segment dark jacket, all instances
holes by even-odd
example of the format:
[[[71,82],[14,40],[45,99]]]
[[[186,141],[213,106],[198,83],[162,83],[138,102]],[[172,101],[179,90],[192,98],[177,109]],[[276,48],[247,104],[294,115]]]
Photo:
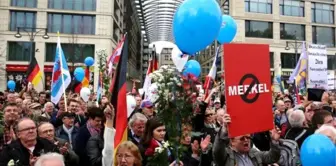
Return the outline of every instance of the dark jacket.
[[[99,135],[97,135],[92,137],[88,140],[86,150],[87,150],[87,154],[89,158],[90,164],[90,166],[102,166],[102,153],[104,146],[104,142],[103,138]]]
[[[65,164],[67,166],[74,166],[78,165],[79,161],[79,159],[76,153],[69,147],[68,151],[69,152],[63,155],[64,156]],[[56,146],[60,147],[64,146],[68,141],[65,140],[60,138],[55,137],[55,139],[58,143],[58,145]]]
[[[132,134],[132,132],[129,128],[128,130],[128,141],[130,141],[134,143],[135,145],[139,146],[140,143],[138,142],[137,141]],[[139,140],[140,142],[140,137]]]
[[[63,126],[64,125],[60,126],[56,129],[55,133],[56,137],[63,139],[69,142],[70,142],[69,139],[69,138],[68,134],[64,131]],[[75,149],[75,143],[77,135],[78,135],[79,129],[78,127],[74,126],[74,128],[71,134],[72,144],[72,149]]]
[[[0,166],[7,166],[8,162],[12,159],[16,164],[16,166],[29,166],[30,158],[30,153],[27,148],[24,147],[19,140],[15,140],[10,144],[5,146],[0,156]],[[36,157],[40,156],[43,154],[50,152],[59,152],[57,147],[54,144],[47,140],[42,138],[37,138],[37,142],[34,149],[33,154]]]
[[[192,151],[191,147],[187,145],[183,145],[187,150],[183,152],[181,159],[181,162],[182,160],[184,166],[198,166],[199,164],[199,159],[193,158],[192,155]]]
[[[287,139],[294,140],[298,145],[300,149],[301,147],[301,146],[304,140],[309,136],[315,133],[314,132],[314,131],[310,129],[301,128],[295,127],[288,129],[288,131],[286,133],[284,138]]]
[[[228,133],[220,130],[217,135],[215,141],[213,149],[213,155],[215,164],[219,166],[236,166],[237,164],[236,158],[237,152],[236,152],[229,147],[229,142]],[[279,145],[277,144],[273,144],[272,142],[270,151],[259,151],[253,148],[251,148],[248,154],[248,156],[251,160],[253,164],[253,166],[261,166],[264,164],[269,164],[276,163],[280,158],[280,152]]]
[[[87,143],[91,136],[89,131],[86,126],[87,125],[83,125],[79,130],[78,134],[76,138],[75,145],[75,149],[74,149],[77,155],[79,156],[80,160],[80,166],[89,166],[89,159],[87,155],[86,147]]]
[[[203,130],[204,126],[205,112],[208,105],[208,103],[202,102],[199,105],[200,111],[201,112],[197,114],[193,119],[193,128],[195,132],[201,132]]]

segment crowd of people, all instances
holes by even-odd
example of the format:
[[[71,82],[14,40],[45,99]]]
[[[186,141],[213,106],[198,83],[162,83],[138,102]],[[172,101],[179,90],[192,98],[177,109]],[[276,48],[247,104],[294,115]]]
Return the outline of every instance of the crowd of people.
[[[114,108],[107,97],[103,96],[100,103],[96,102],[95,94],[91,95],[88,102],[84,102],[77,93],[69,93],[55,105],[50,102],[50,93],[46,92],[37,93],[32,90],[23,90],[19,93],[9,92],[0,93],[0,105],[2,117],[0,128],[1,139],[0,150],[0,166],[118,166],[144,166],[149,165],[148,150],[153,143],[163,147],[170,134],[166,132],[165,125],[156,116],[155,104],[148,100],[143,100],[140,96],[133,94],[136,100],[136,107],[128,120],[128,141],[122,142],[118,147],[114,147],[114,141],[115,131],[114,127],[115,113]],[[285,166],[300,165],[299,149],[306,138],[315,133],[320,133],[327,136],[336,144],[336,93],[324,93],[321,102],[308,101],[305,97],[301,96],[301,103],[295,103],[291,94],[278,93],[274,95],[274,112],[274,129],[269,131],[248,134],[230,138],[228,136],[227,125],[231,123],[230,115],[226,111],[224,92],[219,92],[219,88],[214,88],[206,99],[201,93],[195,100],[194,114],[191,125],[185,125],[179,143],[187,149],[178,159],[168,150],[168,159],[171,165],[198,166],[264,166],[272,165]],[[247,111],[246,116],[253,116],[253,111]]]

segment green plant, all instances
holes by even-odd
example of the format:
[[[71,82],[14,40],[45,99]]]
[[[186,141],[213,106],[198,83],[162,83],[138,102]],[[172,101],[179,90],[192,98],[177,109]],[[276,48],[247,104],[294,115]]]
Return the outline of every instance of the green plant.
[[[108,67],[107,61],[108,55],[106,50],[98,50],[96,53],[98,57],[98,66],[99,72],[101,76],[103,84],[103,88],[102,86],[103,92],[101,93],[108,96],[109,94],[108,92],[110,84],[111,78],[108,74],[107,71],[107,65]]]

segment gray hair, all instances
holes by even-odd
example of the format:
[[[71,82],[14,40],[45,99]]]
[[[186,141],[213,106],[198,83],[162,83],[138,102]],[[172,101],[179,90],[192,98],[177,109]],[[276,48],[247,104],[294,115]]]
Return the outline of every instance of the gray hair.
[[[148,118],[147,120],[146,116],[141,113],[135,113],[130,119],[128,124],[130,128],[132,127],[134,122],[138,120],[142,121],[147,122]]]
[[[328,124],[323,124],[320,128],[315,131],[315,134],[322,133],[324,131],[328,130],[332,132],[335,136],[336,138],[336,129],[332,126]]]
[[[46,104],[45,102],[44,109],[47,107],[45,106],[52,105],[54,109],[54,104],[51,102],[47,102]]]
[[[37,161],[34,166],[48,166],[43,163],[47,160],[59,160],[62,164],[62,166],[65,166],[64,161],[64,157],[61,155],[57,153],[48,153],[41,155]]]
[[[292,112],[291,112],[288,117],[288,120],[291,126],[294,127],[303,127],[303,124],[305,120],[305,116],[302,110],[296,110]]]

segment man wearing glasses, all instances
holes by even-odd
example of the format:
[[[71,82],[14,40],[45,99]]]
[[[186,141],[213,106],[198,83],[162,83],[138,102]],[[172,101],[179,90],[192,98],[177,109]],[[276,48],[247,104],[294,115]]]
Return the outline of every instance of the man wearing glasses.
[[[19,120],[17,124],[14,128],[16,134],[18,139],[12,142],[7,146],[3,150],[0,155],[0,165],[8,165],[9,162],[13,162],[17,165],[34,165],[39,156],[45,153],[52,152],[59,152],[56,146],[47,140],[41,138],[37,138],[37,132],[36,125],[34,121],[28,118],[24,118]]]

